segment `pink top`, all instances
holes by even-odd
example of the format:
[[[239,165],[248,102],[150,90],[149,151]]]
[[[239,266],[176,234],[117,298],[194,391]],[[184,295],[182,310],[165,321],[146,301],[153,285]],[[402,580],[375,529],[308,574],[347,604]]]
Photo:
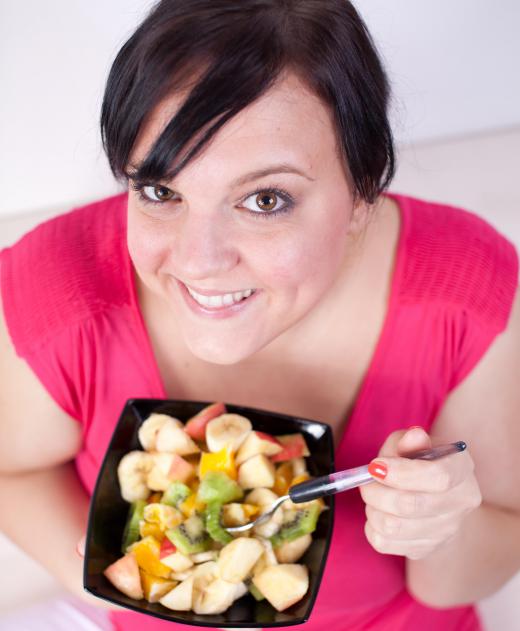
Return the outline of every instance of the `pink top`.
[[[91,494],[104,454],[125,400],[138,397],[166,398],[166,394],[137,302],[133,271],[126,247],[126,193],[79,208],[42,224],[0,254],[2,294],[6,320],[17,353],[24,358],[58,404],[83,426],[83,446],[76,459],[77,471],[87,491]],[[483,220],[465,211],[398,195],[391,195],[400,206],[401,230],[386,320],[372,362],[336,454],[337,469],[362,465],[374,458],[389,432],[418,424],[428,430],[450,391],[473,369],[497,334],[506,328],[517,283],[518,263],[514,247]],[[336,517],[332,544],[320,592],[306,630],[378,630],[467,631],[481,628],[472,606],[438,611],[421,605],[405,590],[404,557],[378,554],[364,536],[364,504],[358,491],[336,495]],[[122,612],[110,614],[116,628],[127,631],[187,628],[139,614]]]

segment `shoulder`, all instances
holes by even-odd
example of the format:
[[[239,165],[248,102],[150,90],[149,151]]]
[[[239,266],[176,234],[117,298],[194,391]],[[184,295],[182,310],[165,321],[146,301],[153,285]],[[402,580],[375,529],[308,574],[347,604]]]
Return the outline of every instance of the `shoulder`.
[[[518,282],[518,257],[515,249],[508,239],[482,218],[467,210],[453,206],[402,196],[396,196],[403,215],[404,230],[402,248],[403,253],[402,280],[400,287],[401,297],[404,301],[438,303],[469,313],[483,324],[504,330],[510,313]]]
[[[41,343],[55,332],[111,305],[128,302],[128,285],[121,281],[126,249],[126,194],[121,194],[80,207],[43,223],[28,233],[12,246],[1,251],[0,262],[1,286],[6,322],[16,347],[32,343]]]

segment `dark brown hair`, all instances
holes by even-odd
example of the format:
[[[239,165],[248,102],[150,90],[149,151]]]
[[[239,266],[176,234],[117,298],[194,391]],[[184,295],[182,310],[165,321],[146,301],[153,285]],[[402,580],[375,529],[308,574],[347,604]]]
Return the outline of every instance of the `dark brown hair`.
[[[332,110],[339,148],[349,173],[355,195],[371,203],[389,184],[394,174],[395,162],[392,134],[388,119],[389,84],[376,49],[364,23],[350,2],[340,0],[160,0],[122,48],[111,67],[104,94],[101,116],[101,136],[112,172],[117,179],[131,177],[138,182],[155,183],[175,176],[206,144],[227,121],[266,92],[285,69],[292,71]],[[163,98],[181,88],[197,72],[198,78],[179,110],[166,126],[143,161],[130,173],[129,157],[145,118]],[[197,135],[201,136],[191,150],[180,159],[182,148]]]

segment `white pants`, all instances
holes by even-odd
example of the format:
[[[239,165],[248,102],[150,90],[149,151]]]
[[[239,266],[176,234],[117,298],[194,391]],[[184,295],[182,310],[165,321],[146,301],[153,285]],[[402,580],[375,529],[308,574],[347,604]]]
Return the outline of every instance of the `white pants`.
[[[113,631],[113,627],[109,620],[108,611],[91,607],[90,605],[81,600],[68,595],[58,597],[37,603],[27,607],[17,609],[0,617],[0,631],[72,631]],[[236,631],[232,628],[223,628],[222,631]],[[261,631],[261,629],[252,629],[249,631]]]
[[[113,627],[108,618],[109,611],[92,607],[87,603],[71,595],[65,595],[47,600],[8,612],[4,615],[0,615],[0,631],[113,631]]]

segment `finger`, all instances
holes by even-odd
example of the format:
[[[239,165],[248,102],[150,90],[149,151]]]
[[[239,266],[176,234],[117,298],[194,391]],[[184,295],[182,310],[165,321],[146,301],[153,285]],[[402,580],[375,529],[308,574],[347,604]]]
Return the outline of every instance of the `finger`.
[[[408,558],[416,560],[426,557],[442,544],[449,541],[442,542],[434,541],[430,539],[419,539],[404,541],[389,539],[377,532],[368,521],[365,524],[365,536],[374,549],[382,554],[390,554],[404,556]]]
[[[418,519],[401,517],[375,509],[371,505],[366,505],[365,510],[367,518],[372,528],[386,539],[399,540],[430,539],[434,541],[444,541],[455,535],[459,528],[461,516],[459,511]]]
[[[399,517],[420,518],[458,511],[468,512],[479,505],[481,501],[481,495],[475,478],[472,476],[445,493],[433,493],[410,491],[395,489],[376,483],[370,483],[359,488],[363,501],[376,509]]]
[[[408,452],[431,447],[431,441],[426,431],[422,427],[414,426],[409,428],[397,430],[388,435],[379,452],[377,457],[385,457],[402,456],[403,452]]]
[[[398,456],[405,457],[409,454],[422,449],[430,449],[432,446],[432,440],[424,428],[420,427],[412,427],[407,430],[397,443],[396,447],[397,451],[389,455],[394,456]]]
[[[369,464],[369,473],[379,482],[384,485],[403,490],[417,491],[435,493],[443,493],[458,485],[466,478],[471,475],[474,469],[474,463],[468,451],[448,455],[434,461],[396,457],[377,458]]]
[[[84,558],[85,554],[86,536],[83,536],[78,542],[76,547],[76,551],[79,556],[83,558]]]

